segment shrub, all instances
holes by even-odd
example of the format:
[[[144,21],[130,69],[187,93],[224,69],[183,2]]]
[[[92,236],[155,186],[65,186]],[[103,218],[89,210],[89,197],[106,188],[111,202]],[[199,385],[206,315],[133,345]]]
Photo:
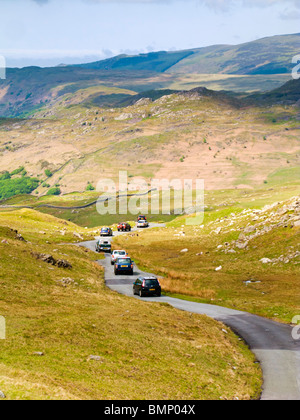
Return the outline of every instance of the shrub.
[[[21,174],[19,173],[23,173],[26,172],[24,166],[23,166],[19,167],[19,168],[15,170],[10,173],[11,176]]]
[[[0,177],[0,200],[6,199],[20,194],[29,194],[33,191],[39,186],[40,182],[37,178],[31,178],[25,176],[21,178],[11,179],[10,175],[8,172],[9,177]]]
[[[51,177],[52,177],[53,173],[48,169],[45,170],[45,174],[48,178]]]
[[[50,189],[49,190],[46,195],[52,195],[56,196],[61,194],[61,192],[60,188],[56,187],[54,187]]]
[[[91,191],[95,190],[95,187],[90,183],[89,182],[86,188],[86,191]]]
[[[7,180],[11,178],[11,176],[9,172],[7,171],[5,171],[1,173],[0,176],[0,181]]]

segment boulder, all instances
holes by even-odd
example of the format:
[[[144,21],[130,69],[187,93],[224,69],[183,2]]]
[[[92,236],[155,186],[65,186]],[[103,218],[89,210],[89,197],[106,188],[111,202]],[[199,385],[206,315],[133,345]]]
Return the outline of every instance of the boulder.
[[[259,261],[262,262],[264,264],[272,263],[272,260],[268,258],[263,258]]]
[[[244,241],[246,242],[238,242],[236,243],[236,247],[239,249],[245,249],[248,245],[248,241]]]
[[[52,255],[48,254],[32,253],[33,256],[37,259],[52,265],[54,265],[56,264],[56,260],[54,259]]]
[[[61,268],[67,269],[67,268],[71,269],[72,268],[72,264],[65,260],[61,259],[62,260],[58,260],[56,263],[57,266]]]

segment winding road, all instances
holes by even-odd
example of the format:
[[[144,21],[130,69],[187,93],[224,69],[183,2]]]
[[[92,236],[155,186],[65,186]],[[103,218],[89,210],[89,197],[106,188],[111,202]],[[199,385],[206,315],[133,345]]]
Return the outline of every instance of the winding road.
[[[134,276],[115,276],[109,255],[103,260],[98,261],[105,269],[105,281],[107,286],[111,289],[119,293],[135,298],[140,299],[146,302],[165,302],[178,309],[199,314],[204,314],[216,320],[224,323],[245,340],[260,363],[262,368],[264,382],[261,396],[261,400],[300,400],[300,340],[294,340],[292,337],[292,327],[288,325],[282,324],[248,313],[218,306],[187,301],[165,296],[157,297],[142,298],[133,295],[132,287],[134,279],[141,274],[153,275],[153,273],[147,273],[140,271],[135,265]],[[96,240],[80,244],[95,252]],[[163,226],[151,223],[150,228]],[[123,233],[114,232],[115,236]]]

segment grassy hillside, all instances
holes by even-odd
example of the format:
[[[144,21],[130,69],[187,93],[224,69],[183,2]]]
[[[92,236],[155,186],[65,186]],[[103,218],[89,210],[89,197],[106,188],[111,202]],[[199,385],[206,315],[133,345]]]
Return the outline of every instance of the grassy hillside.
[[[300,38],[300,34],[273,36],[234,46],[223,45],[219,45],[200,49],[198,52],[182,60],[167,71],[174,73],[212,73],[250,75],[275,74],[290,74],[294,66],[292,63],[292,57],[298,54]]]
[[[164,72],[173,66],[177,63],[193,54],[194,50],[189,50],[183,51],[168,52],[164,51],[158,52],[153,52],[146,54],[142,54],[134,56],[121,55],[101,61],[74,66],[76,67],[92,69],[109,70],[114,70],[118,69],[136,71]]]
[[[104,285],[102,268],[94,262],[97,255],[70,244],[74,230],[88,238],[91,233],[72,224],[28,210],[0,214],[1,287],[0,314],[6,318],[7,334],[5,341],[1,339],[0,388],[9,400],[66,399],[121,399],[179,399],[250,399],[259,397],[261,382],[261,372],[248,348],[224,326],[204,316],[191,315],[162,304],[148,304],[110,292]],[[65,269],[36,258],[36,254],[48,254],[57,259],[67,260],[73,267]],[[140,331],[141,319],[147,320]],[[23,240],[11,229],[17,229]]]
[[[0,80],[0,117],[28,117],[40,110],[50,108],[58,103],[68,106],[80,103],[84,106],[114,107],[129,103],[130,95],[159,89],[184,90],[202,86],[219,90],[231,90],[237,92],[265,91],[277,88],[290,78],[292,67],[291,58],[298,53],[299,34],[266,38],[237,46],[221,45],[191,50],[170,52],[158,52],[133,56],[122,55],[107,60],[75,66],[47,68],[31,67],[20,69],[7,69],[7,80]]]
[[[130,238],[117,237],[117,246],[122,247],[126,246],[137,262],[147,271],[154,270],[160,274],[163,287],[173,295],[184,295],[188,299],[224,306],[253,313],[289,324],[300,309],[299,303],[300,253],[299,249],[300,229],[300,195],[287,199],[288,192],[282,189],[277,194],[272,191],[250,193],[239,198],[227,191],[217,194],[213,192],[206,197],[207,210],[205,214],[204,224],[200,226],[186,226],[184,217],[168,224],[167,228],[163,228],[151,233],[146,231]],[[271,199],[284,200],[270,204]],[[299,194],[299,186],[294,192]],[[292,190],[288,193],[293,194]]]
[[[232,74],[241,75],[290,74],[292,70],[293,66],[290,59],[298,53],[300,38],[300,34],[293,34],[268,37],[238,45],[217,45],[184,51],[168,52],[163,51],[133,56],[122,55],[101,61],[79,65],[81,68],[114,70],[116,69],[179,73],[186,74]]]
[[[300,94],[300,80],[290,80],[282,86],[269,92],[261,94],[248,95],[247,101],[251,104],[259,103],[261,105],[268,105],[276,103],[289,104],[293,104],[298,102],[299,106]]]
[[[128,92],[128,98],[135,104],[119,108],[99,108],[91,104],[84,106],[78,102],[83,93],[70,97],[66,93],[53,102],[52,106],[46,107],[29,120],[2,120],[0,127],[0,171],[12,171],[22,165],[26,170],[29,177],[36,177],[42,181],[34,193],[39,197],[46,194],[50,188],[59,187],[63,194],[76,191],[84,192],[89,182],[95,187],[100,179],[111,178],[117,182],[119,170],[126,170],[130,181],[142,176],[150,186],[152,178],[200,178],[205,179],[207,189],[235,188],[256,188],[266,184],[269,176],[278,171],[286,171],[292,174],[299,164],[299,108],[294,105],[298,97],[297,90],[300,81],[293,81],[282,88],[283,95],[277,96],[276,92],[250,99],[221,92],[216,92],[201,88],[186,92],[173,93],[169,91],[150,92],[147,99]],[[108,88],[98,86],[98,91],[90,90],[86,97],[89,102],[90,95],[100,95],[100,88],[106,96]],[[45,176],[46,171],[53,173],[51,177]],[[275,101],[268,97],[276,95]]]

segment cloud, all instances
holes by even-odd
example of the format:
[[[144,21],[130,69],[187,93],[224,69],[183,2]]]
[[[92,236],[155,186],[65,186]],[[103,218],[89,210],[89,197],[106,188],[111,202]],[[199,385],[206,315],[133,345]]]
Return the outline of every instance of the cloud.
[[[287,10],[280,14],[280,18],[284,20],[300,20],[300,11],[298,10]]]
[[[40,5],[43,5],[49,2],[49,0],[33,0],[34,2]]]
[[[217,11],[226,11],[231,9],[236,6],[264,8],[278,5],[282,5],[283,1],[281,0],[195,0],[199,3],[203,4],[209,8],[211,8]],[[300,8],[299,0],[285,0],[286,6],[293,6],[297,8]]]
[[[241,5],[247,7],[270,7],[276,5],[282,5],[283,0],[80,0],[87,4],[108,3],[115,3],[124,4],[128,3],[145,4],[169,4],[177,2],[186,2],[188,1],[204,5],[210,8],[217,10],[227,10],[234,6]],[[300,4],[299,0],[284,0],[285,4],[296,7],[296,8],[300,8]],[[53,0],[31,0],[40,5],[45,5]],[[67,0],[60,0],[63,1],[69,1]]]

